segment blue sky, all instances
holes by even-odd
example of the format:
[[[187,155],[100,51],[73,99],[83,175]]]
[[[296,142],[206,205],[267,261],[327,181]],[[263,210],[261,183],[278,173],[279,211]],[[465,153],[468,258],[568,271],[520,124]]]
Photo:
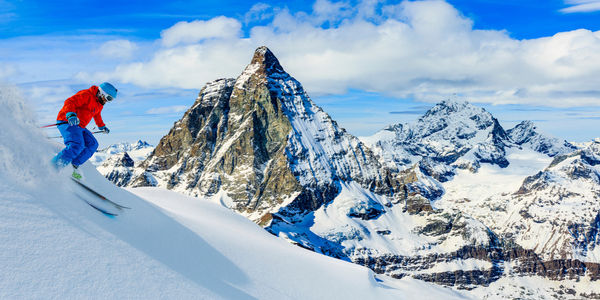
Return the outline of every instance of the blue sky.
[[[110,32],[132,38],[151,39],[158,39],[161,31],[180,21],[206,20],[221,15],[243,19],[244,15],[257,3],[263,3],[277,7],[287,7],[293,11],[311,11],[314,1],[245,1],[223,0],[183,1],[50,1],[12,1],[2,0],[0,4],[0,15],[2,15],[0,38],[16,37],[26,35],[59,34],[76,34],[84,32]],[[562,0],[529,1],[509,0],[482,0],[478,1],[454,0],[449,2],[466,16],[474,21],[476,29],[506,29],[515,38],[533,38],[552,35],[558,32],[585,28],[595,31],[600,29],[598,12],[576,13],[564,13],[560,10],[573,6]]]
[[[574,141],[584,141],[600,136],[595,129],[600,127],[600,15],[600,0],[532,1],[495,0],[473,1],[423,1],[413,2],[368,0],[364,1],[101,1],[22,1],[0,0],[0,80],[20,87],[24,97],[34,105],[41,123],[52,122],[64,99],[76,91],[105,80],[114,82],[120,89],[120,98],[105,108],[104,118],[112,132],[99,137],[101,144],[144,139],[155,144],[192,103],[205,82],[222,77],[236,77],[250,60],[254,48],[264,44],[273,50],[289,73],[303,83],[310,96],[346,129],[357,135],[369,135],[389,124],[414,120],[435,103],[449,97],[469,100],[488,109],[508,128],[525,119],[532,120],[545,132]]]

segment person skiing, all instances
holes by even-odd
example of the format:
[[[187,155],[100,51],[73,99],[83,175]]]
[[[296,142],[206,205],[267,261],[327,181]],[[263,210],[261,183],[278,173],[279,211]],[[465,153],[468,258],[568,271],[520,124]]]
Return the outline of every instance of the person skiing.
[[[88,89],[82,90],[77,93],[66,100],[57,117],[57,127],[63,138],[66,147],[53,158],[52,162],[57,169],[61,169],[69,164],[71,164],[75,170],[93,156],[98,147],[98,143],[96,139],[90,131],[86,127],[93,117],[99,130],[108,134],[110,131],[106,126],[101,117],[101,112],[105,104],[116,98],[117,94],[117,90],[111,83],[105,82],[97,86],[92,86]],[[73,176],[77,179],[81,179],[81,175],[74,170]]]

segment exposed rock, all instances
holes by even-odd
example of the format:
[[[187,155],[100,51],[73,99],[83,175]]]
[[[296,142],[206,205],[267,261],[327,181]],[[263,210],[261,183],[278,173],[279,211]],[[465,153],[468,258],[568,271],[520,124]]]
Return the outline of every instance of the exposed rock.
[[[134,162],[127,152],[121,152],[123,153],[116,154],[112,156],[103,163],[98,169],[110,170],[109,172],[105,172],[104,176],[110,181],[114,183],[118,186],[122,186],[131,180],[133,173]]]
[[[378,273],[387,274],[399,279],[408,276],[423,280],[464,289],[471,289],[482,285],[486,286],[504,276],[540,276],[555,280],[576,280],[585,276],[594,281],[600,279],[600,263],[588,263],[570,259],[544,261],[532,251],[506,245],[497,244],[492,247],[464,247],[457,251],[450,253],[411,257],[394,255],[364,257],[356,258],[354,262],[368,267]],[[489,267],[475,270],[459,270],[444,272],[436,272],[434,266],[441,263],[460,265],[460,262],[470,259],[488,263]],[[505,264],[511,264],[510,270],[505,268]]]
[[[203,88],[194,104],[159,143],[152,154],[141,166],[144,170],[131,182],[131,186],[157,185],[198,196],[211,196],[223,190],[232,201],[231,208],[262,224],[267,224],[274,212],[292,222],[302,219],[306,214],[331,201],[340,191],[338,182],[351,180],[358,183],[367,190],[388,195],[394,195],[394,180],[389,172],[383,171],[378,161],[358,139],[350,135],[310,100],[300,83],[286,73],[273,53],[265,47],[260,47],[255,52],[251,62],[237,79],[220,79],[209,83]],[[359,218],[372,218],[379,214],[377,209],[373,209]]]
[[[126,158],[111,162],[121,171],[112,176],[120,184],[131,186],[159,186],[198,197],[219,197],[220,202],[257,223],[273,234],[311,251],[358,263],[394,277],[408,276],[467,289],[488,284],[506,275],[538,275],[553,279],[578,278],[585,275],[596,281],[599,269],[596,261],[583,261],[598,252],[598,210],[582,211],[581,216],[573,217],[565,201],[582,203],[582,207],[589,208],[600,196],[598,168],[600,161],[596,148],[569,153],[535,132],[532,125],[525,123],[506,133],[491,113],[465,102],[445,101],[433,107],[414,124],[399,124],[391,126],[364,140],[372,149],[344,130],[310,99],[299,82],[289,75],[269,49],[260,46],[255,52],[251,62],[237,79],[220,79],[207,83],[192,106],[161,141],[150,156],[136,168]],[[555,165],[526,179],[517,193],[507,194],[501,198],[477,199],[484,205],[435,209],[432,205],[446,193],[441,183],[452,181],[458,172],[478,172],[484,164],[499,169],[509,167],[508,151],[526,147],[555,157]],[[588,194],[580,195],[581,190],[565,187],[564,182],[576,182],[590,188]],[[555,208],[564,215],[553,219],[545,207]],[[538,231],[551,234],[533,238]],[[464,260],[471,260],[473,267],[463,264]],[[504,269],[507,262],[514,266],[511,270]]]

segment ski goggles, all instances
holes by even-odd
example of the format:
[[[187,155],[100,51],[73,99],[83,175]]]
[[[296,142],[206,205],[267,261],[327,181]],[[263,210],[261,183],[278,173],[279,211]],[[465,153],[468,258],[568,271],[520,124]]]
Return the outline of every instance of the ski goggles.
[[[112,101],[116,97],[114,97],[107,93],[103,90],[101,89],[103,88],[99,88],[100,95],[108,102]],[[115,92],[117,91],[115,88]]]

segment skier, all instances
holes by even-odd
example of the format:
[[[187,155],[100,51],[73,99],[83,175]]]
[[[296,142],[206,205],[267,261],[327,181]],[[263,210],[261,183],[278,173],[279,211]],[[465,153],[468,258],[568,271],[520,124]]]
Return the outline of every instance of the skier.
[[[98,147],[98,143],[94,136],[86,127],[93,117],[99,130],[107,134],[110,132],[102,120],[101,114],[104,104],[111,101],[117,97],[117,90],[111,83],[105,82],[97,86],[92,86],[88,89],[82,90],[77,93],[66,100],[57,117],[57,127],[63,138],[66,147],[53,158],[52,162],[56,169],[61,169],[69,164],[74,167],[73,178],[80,179],[83,177],[77,172],[77,168],[88,160],[94,154]]]

